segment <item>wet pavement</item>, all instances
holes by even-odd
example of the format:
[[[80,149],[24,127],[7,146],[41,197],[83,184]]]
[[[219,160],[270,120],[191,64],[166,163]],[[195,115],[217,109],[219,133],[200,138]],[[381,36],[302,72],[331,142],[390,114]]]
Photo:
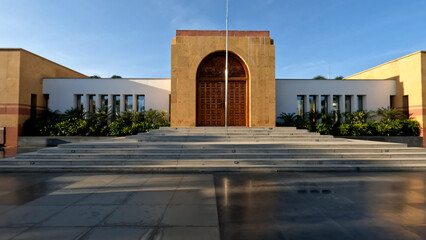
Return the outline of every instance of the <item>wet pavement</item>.
[[[362,239],[426,239],[426,173],[315,173],[201,174],[89,174],[63,173],[0,174],[0,239],[186,239]]]
[[[277,174],[217,174],[215,178],[221,236],[221,240],[234,239],[377,239],[426,239],[426,173],[281,173]]]
[[[113,174],[1,174],[0,179],[0,239],[140,239],[154,239],[158,240],[175,239],[198,239],[215,240],[220,238],[219,231],[213,175],[197,175],[189,174],[185,175],[143,174],[138,175],[128,174],[121,175]]]

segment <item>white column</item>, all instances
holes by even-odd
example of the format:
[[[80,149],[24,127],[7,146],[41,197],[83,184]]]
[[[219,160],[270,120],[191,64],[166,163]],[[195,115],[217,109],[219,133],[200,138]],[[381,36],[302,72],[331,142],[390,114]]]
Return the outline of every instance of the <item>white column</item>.
[[[329,95],[328,104],[328,112],[331,113],[333,112],[333,103],[334,95],[332,94]]]
[[[358,111],[358,102],[357,95],[352,95],[351,101],[352,105],[352,112],[354,112]]]
[[[135,94],[133,94],[133,112],[136,112],[137,110],[137,95]]]
[[[309,106],[309,95],[305,95],[304,99],[305,97],[304,106],[304,111],[305,113],[310,111]]]
[[[124,94],[120,94],[120,113],[124,112],[125,108],[124,110],[125,106],[124,101],[125,103],[124,99],[125,95]]]
[[[344,113],[345,111],[345,100],[344,102],[345,98],[345,95],[340,95],[339,98],[339,109],[340,113]]]
[[[320,113],[321,111],[321,95],[316,95],[316,112]]]
[[[88,112],[90,108],[89,105],[89,96],[88,94],[84,94],[83,97],[84,101],[83,110],[84,112]]]
[[[112,96],[114,96],[112,94],[108,94],[108,110],[112,111],[113,105],[113,100]]]
[[[96,96],[96,108],[99,109],[101,108],[101,96],[102,95],[98,94]]]

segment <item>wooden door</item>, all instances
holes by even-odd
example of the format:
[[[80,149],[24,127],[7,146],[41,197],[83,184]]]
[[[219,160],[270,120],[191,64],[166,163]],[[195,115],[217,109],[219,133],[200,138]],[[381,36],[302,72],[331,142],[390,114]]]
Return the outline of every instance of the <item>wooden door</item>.
[[[225,60],[225,56],[224,52],[219,52],[210,55],[203,60],[197,72],[197,126],[225,126],[225,80],[224,76]],[[247,82],[248,78],[247,71],[243,62],[235,54],[229,54],[229,61],[228,96],[228,126],[248,126],[247,116],[248,103],[247,99],[248,93]]]
[[[225,90],[225,83],[217,81],[208,81],[204,82],[199,82],[198,93],[198,97],[197,122],[197,126],[224,126],[225,120],[224,108]]]
[[[228,126],[246,126],[246,81],[230,81],[228,85]]]

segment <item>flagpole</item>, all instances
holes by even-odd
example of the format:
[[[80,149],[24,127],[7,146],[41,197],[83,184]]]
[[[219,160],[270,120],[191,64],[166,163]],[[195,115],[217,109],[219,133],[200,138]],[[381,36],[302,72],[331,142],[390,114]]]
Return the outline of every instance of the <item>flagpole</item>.
[[[227,0],[226,15],[226,54],[225,73],[225,127],[227,128],[228,123],[227,118],[228,120],[228,30],[229,12],[229,0]]]

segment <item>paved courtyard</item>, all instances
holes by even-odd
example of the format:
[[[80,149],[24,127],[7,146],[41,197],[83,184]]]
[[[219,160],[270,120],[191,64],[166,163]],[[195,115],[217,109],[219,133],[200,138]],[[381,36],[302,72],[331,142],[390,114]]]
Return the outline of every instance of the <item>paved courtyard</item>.
[[[99,174],[95,175],[65,174],[3,174],[0,180],[0,239],[7,239],[181,239],[219,239],[219,232],[213,175],[152,175],[148,174],[132,175]]]
[[[316,173],[198,174],[78,174],[74,173],[0,174],[0,239],[190,239],[426,239],[426,173],[347,173]]]

